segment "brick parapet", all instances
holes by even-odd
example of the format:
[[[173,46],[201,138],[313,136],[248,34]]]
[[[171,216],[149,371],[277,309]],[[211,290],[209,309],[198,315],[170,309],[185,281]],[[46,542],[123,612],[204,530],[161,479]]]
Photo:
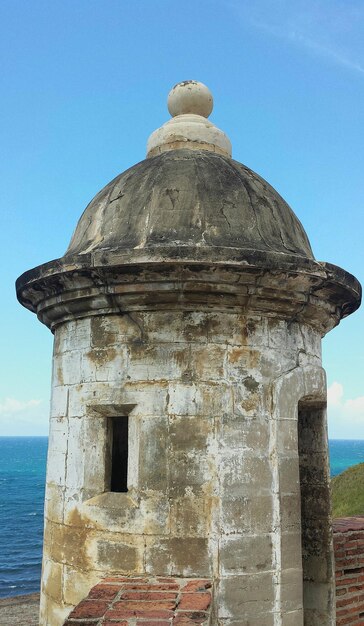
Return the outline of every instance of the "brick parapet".
[[[186,579],[167,577],[150,578],[146,577],[110,577],[104,579],[92,588],[87,598],[80,602],[65,621],[64,626],[205,626],[210,626],[211,602],[212,598],[211,589],[211,581],[206,579]]]
[[[335,567],[336,573],[336,607],[337,611],[336,626],[363,626],[364,622],[364,516],[347,518],[341,518],[334,520],[333,526],[334,536]]]

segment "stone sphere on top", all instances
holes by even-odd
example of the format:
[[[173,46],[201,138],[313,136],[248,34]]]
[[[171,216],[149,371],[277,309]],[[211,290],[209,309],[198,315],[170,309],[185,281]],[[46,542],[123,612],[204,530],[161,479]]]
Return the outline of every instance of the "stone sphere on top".
[[[169,93],[167,102],[169,113],[174,117],[180,115],[189,113],[199,115],[208,118],[212,111],[213,107],[213,98],[211,93],[207,86],[200,82],[192,80],[188,80],[175,85]]]

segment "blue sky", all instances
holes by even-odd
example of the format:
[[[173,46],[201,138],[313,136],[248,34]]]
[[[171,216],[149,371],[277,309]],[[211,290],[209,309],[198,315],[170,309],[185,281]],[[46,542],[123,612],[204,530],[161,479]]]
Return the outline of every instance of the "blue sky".
[[[186,0],[182,3],[171,0],[2,0],[0,7],[0,146],[1,265],[2,269],[0,421],[0,434],[46,434],[51,370],[52,334],[15,301],[14,280],[24,271],[63,254],[83,208],[101,187],[123,170],[144,158],[147,138],[152,131],[167,120],[166,95],[177,81],[193,78],[207,83],[216,100],[211,120],[226,132],[233,143],[233,156],[266,178],[292,206],[308,233],[316,258],[342,266],[363,282],[364,193],[364,2],[327,0],[254,0]],[[329,388],[329,433],[334,438],[364,438],[364,365],[363,348],[364,312],[359,311],[324,338],[323,353]]]

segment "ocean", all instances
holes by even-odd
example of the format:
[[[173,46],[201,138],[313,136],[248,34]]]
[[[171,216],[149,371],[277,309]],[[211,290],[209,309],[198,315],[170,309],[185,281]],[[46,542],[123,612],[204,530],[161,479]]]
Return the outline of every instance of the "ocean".
[[[39,591],[41,568],[44,492],[47,447],[48,439],[44,437],[0,437],[0,598],[31,593]],[[334,476],[351,466],[364,461],[364,440],[330,440],[330,455],[331,475]]]

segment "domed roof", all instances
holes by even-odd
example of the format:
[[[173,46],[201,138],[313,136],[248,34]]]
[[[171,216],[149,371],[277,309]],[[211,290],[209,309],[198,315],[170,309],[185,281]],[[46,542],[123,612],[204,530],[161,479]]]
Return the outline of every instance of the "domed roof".
[[[286,202],[265,180],[243,165],[226,156],[211,151],[184,149],[164,151],[157,156],[146,159],[121,174],[100,191],[87,207],[80,219],[66,254],[83,254],[98,250],[116,250],[147,249],[150,253],[155,248],[166,247],[233,248],[243,250],[269,251],[302,256],[313,259],[311,248],[303,227]]]
[[[195,81],[185,81],[173,87],[168,98],[168,108],[173,117],[150,135],[147,147],[147,158],[118,176],[99,192],[87,207],[80,219],[65,255],[26,272],[17,279],[17,299],[52,329],[63,322],[85,316],[175,307],[185,310],[234,310],[273,315],[310,324],[323,334],[360,306],[361,286],[353,276],[331,264],[315,261],[307,236],[300,222],[282,197],[261,177],[231,157],[231,144],[227,135],[207,119],[213,108],[213,98],[207,87]]]

